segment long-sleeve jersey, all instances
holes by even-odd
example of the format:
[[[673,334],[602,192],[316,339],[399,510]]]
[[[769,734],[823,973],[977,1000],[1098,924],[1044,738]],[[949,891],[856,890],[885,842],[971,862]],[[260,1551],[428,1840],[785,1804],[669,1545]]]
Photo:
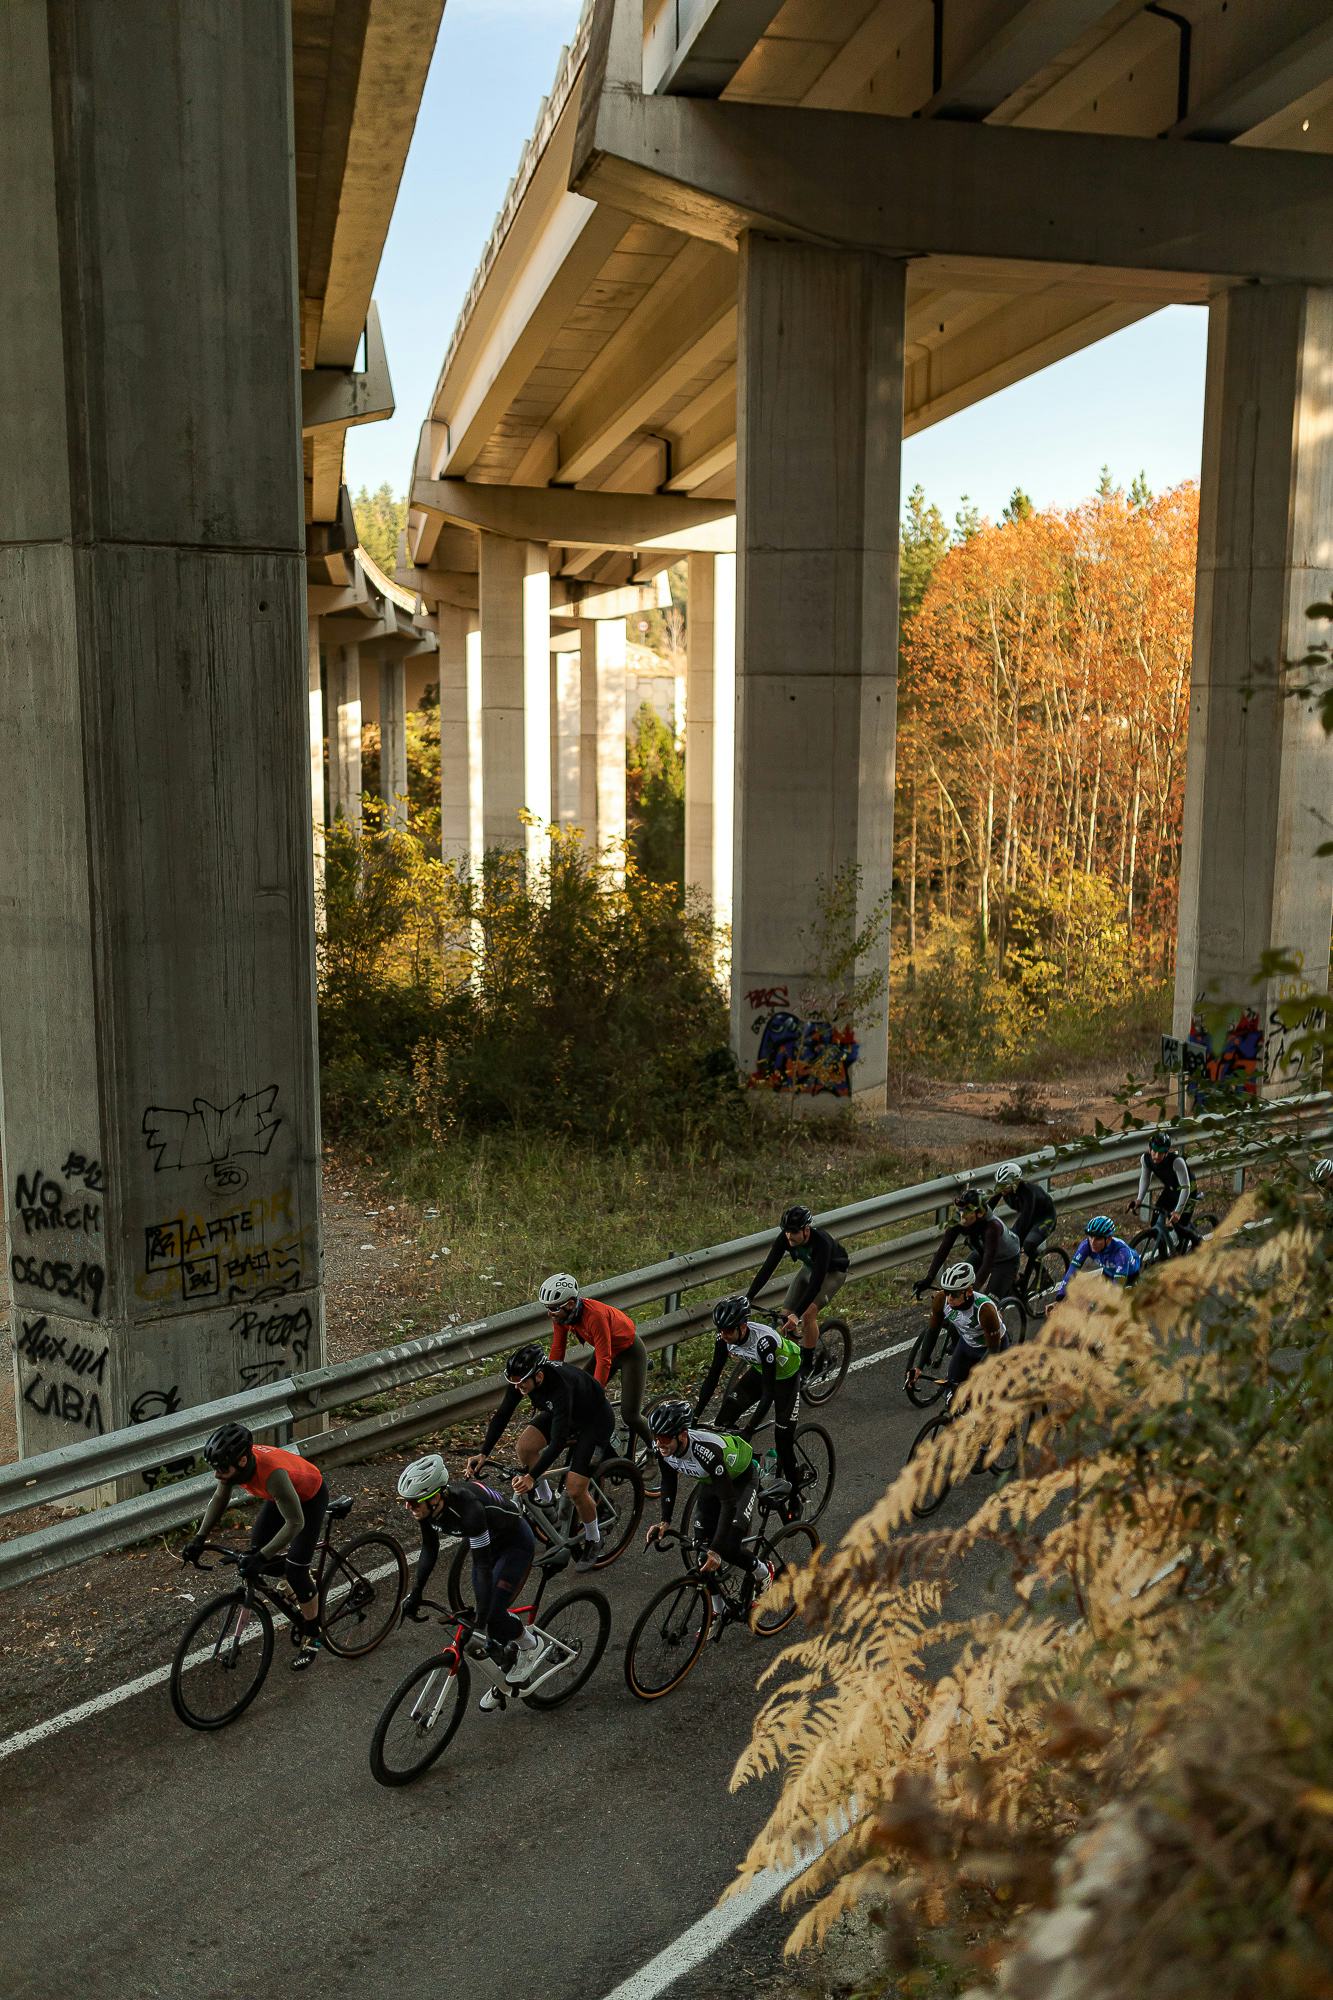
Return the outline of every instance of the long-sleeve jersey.
[[[756,1276],[747,1289],[747,1296],[753,1299],[770,1280],[785,1254],[805,1267],[805,1280],[799,1300],[794,1309],[799,1317],[817,1297],[829,1273],[845,1271],[850,1267],[847,1250],[825,1229],[812,1226],[808,1243],[795,1246],[789,1244],[783,1231],[778,1232]]]
[[[1069,1268],[1054,1294],[1057,1299],[1063,1298],[1069,1283],[1088,1260],[1094,1262],[1109,1280],[1132,1284],[1141,1271],[1141,1257],[1120,1237],[1113,1237],[1103,1251],[1094,1251],[1086,1235],[1080,1242],[1071,1258]]]
[[[629,1315],[612,1305],[585,1297],[579,1303],[578,1310],[570,1320],[553,1322],[550,1355],[552,1363],[564,1362],[569,1334],[585,1342],[594,1349],[594,1377],[604,1386],[609,1379],[614,1358],[634,1343],[637,1328]]]
[[[977,1286],[985,1289],[997,1263],[1016,1262],[1022,1252],[1019,1238],[996,1216],[991,1213],[965,1225],[960,1221],[951,1225],[942,1236],[926,1276],[926,1282],[933,1280],[960,1238],[966,1243],[975,1270]]]
[[[759,1402],[751,1414],[751,1431],[763,1421],[773,1403],[776,1383],[800,1372],[801,1350],[797,1343],[764,1324],[750,1320],[739,1340],[729,1341],[718,1335],[709,1369],[695,1400],[695,1416],[702,1416],[728,1362],[743,1359],[761,1376],[762,1388]]]
[[[451,1481],[441,1492],[439,1512],[418,1518],[421,1545],[413,1585],[418,1595],[423,1591],[436,1564],[442,1536],[456,1535],[468,1540],[476,1568],[489,1571],[495,1556],[505,1549],[524,1544],[529,1532],[517,1507],[496,1490],[472,1480]]]
[[[739,1494],[747,1489],[753,1473],[753,1453],[750,1444],[738,1435],[721,1433],[690,1426],[687,1432],[688,1445],[684,1453],[659,1455],[661,1475],[661,1520],[669,1523],[677,1495],[679,1474],[704,1481],[718,1494],[721,1504],[711,1546],[721,1548],[734,1520]]]
[[[1056,1209],[1048,1190],[1036,1182],[1021,1179],[997,1190],[991,1198],[990,1207],[996,1210],[1002,1203],[1013,1211],[1013,1229],[1021,1243],[1033,1228],[1056,1223]]]
[[[1161,1184],[1162,1192],[1157,1201],[1172,1213],[1178,1212],[1190,1197],[1192,1184],[1186,1161],[1181,1153],[1175,1151],[1156,1157],[1146,1150],[1142,1155],[1136,1202],[1142,1204],[1154,1179]]]
[[[535,1411],[550,1412],[552,1420],[549,1443],[529,1471],[539,1479],[575,1436],[586,1430],[604,1431],[609,1437],[614,1427],[614,1418],[603,1389],[592,1375],[569,1364],[545,1361],[538,1370],[528,1397]],[[487,1429],[481,1455],[490,1456],[522,1400],[522,1392],[516,1384],[508,1385]]]

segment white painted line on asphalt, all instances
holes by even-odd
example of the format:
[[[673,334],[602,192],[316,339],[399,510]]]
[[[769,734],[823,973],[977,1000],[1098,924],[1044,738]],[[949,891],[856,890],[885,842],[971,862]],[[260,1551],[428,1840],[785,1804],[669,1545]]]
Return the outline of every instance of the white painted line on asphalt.
[[[910,1349],[914,1344],[916,1335],[911,1338],[883,1348],[854,1360],[849,1364],[848,1373],[876,1364]]]

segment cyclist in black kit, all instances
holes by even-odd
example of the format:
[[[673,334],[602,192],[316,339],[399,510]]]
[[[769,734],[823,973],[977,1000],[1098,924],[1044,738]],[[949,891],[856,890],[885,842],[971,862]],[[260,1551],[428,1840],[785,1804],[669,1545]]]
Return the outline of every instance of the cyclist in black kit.
[[[589,1475],[600,1449],[609,1451],[614,1432],[614,1413],[601,1385],[585,1369],[549,1361],[540,1346],[529,1342],[510,1356],[504,1371],[508,1385],[487,1429],[481,1452],[467,1461],[467,1475],[477,1477],[525,1395],[534,1413],[516,1441],[516,1454],[523,1471],[512,1480],[516,1494],[535,1490],[539,1502],[554,1498],[545,1473],[567,1447],[570,1451],[566,1489],[583,1524],[584,1546],[575,1563],[577,1569],[593,1568],[601,1556],[601,1538],[596,1507],[589,1490]]]
[[[419,1620],[421,1599],[438,1557],[442,1534],[465,1537],[472,1551],[472,1578],[478,1630],[486,1631],[490,1656],[506,1666],[506,1678],[516,1687],[528,1681],[550,1645],[513,1616],[509,1608],[530,1568],[536,1548],[532,1531],[513,1502],[491,1488],[473,1480],[451,1481],[442,1456],[430,1454],[411,1463],[399,1478],[398,1493],[418,1524],[421,1542],[415,1577],[401,1608],[404,1618]],[[497,1689],[485,1692],[479,1705],[489,1710],[501,1705]]]
[[[1154,1180],[1159,1184],[1152,1208],[1153,1219],[1164,1218],[1168,1227],[1174,1229],[1186,1250],[1196,1247],[1202,1239],[1189,1225],[1188,1220],[1195,1198],[1190,1175],[1183,1154],[1174,1148],[1169,1130],[1157,1130],[1150,1135],[1147,1148],[1142,1155],[1138,1188],[1133,1206],[1137,1210],[1144,1208],[1149,1190]]]
[[[783,1212],[779,1232],[745,1296],[751,1302],[772,1277],[784,1255],[789,1256],[801,1267],[791,1280],[784,1298],[782,1330],[790,1334],[799,1330],[802,1376],[810,1373],[818,1338],[818,1312],[844,1284],[849,1266],[848,1252],[827,1230],[816,1226],[809,1208],[796,1203]]]
[[[1013,1212],[1012,1227],[1030,1264],[1038,1257],[1043,1246],[1056,1227],[1057,1212],[1049,1191],[1037,1182],[1026,1178],[1017,1162],[1006,1162],[995,1170],[995,1188],[988,1205],[995,1211],[1002,1203]]]
[[[945,1230],[926,1275],[912,1287],[915,1298],[923,1296],[961,1238],[974,1269],[976,1287],[995,1299],[1004,1300],[1016,1291],[1020,1249],[1018,1236],[990,1211],[980,1187],[967,1185],[955,1199],[957,1220]]]

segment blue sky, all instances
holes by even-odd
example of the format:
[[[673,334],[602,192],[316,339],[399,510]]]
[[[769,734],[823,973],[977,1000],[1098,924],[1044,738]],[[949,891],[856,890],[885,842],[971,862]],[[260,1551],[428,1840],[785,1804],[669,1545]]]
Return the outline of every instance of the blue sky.
[[[405,489],[421,422],[464,295],[514,169],[580,12],[580,0],[447,0],[437,47],[376,286],[399,412],[389,423],[361,426],[347,436],[347,479],[353,490],[388,480],[397,492]],[[1104,462],[1124,485],[1142,468],[1154,490],[1199,474],[1206,317],[1202,308],[1172,307],[911,438],[904,446],[903,491],[918,481],[950,519],[964,494],[995,517],[1017,483],[1041,506],[1074,504],[1093,490]]]

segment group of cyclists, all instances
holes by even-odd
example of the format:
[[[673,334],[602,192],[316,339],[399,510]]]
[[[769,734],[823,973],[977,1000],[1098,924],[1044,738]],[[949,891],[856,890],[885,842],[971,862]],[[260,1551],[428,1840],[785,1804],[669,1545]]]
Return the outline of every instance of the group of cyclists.
[[[507,1358],[504,1391],[480,1446],[455,1476],[437,1451],[412,1461],[398,1481],[398,1495],[417,1524],[421,1544],[403,1615],[416,1619],[445,1534],[469,1544],[478,1625],[509,1686],[518,1691],[539,1668],[547,1642],[509,1610],[537,1552],[534,1536],[518,1502],[525,1493],[550,1502],[549,1470],[567,1452],[565,1486],[581,1527],[574,1567],[590,1570],[604,1557],[589,1474],[611,1447],[617,1417],[606,1391],[613,1374],[621,1381],[620,1416],[660,1471],[660,1519],[647,1532],[651,1546],[670,1525],[682,1478],[699,1483],[695,1517],[707,1574],[725,1563],[752,1568],[756,1597],[772,1583],[770,1568],[744,1546],[757,1500],[757,1467],[750,1439],[771,1411],[779,1469],[790,1488],[784,1517],[800,1515],[794,1441],[802,1382],[815,1360],[819,1312],[847,1280],[848,1252],[803,1204],[790,1206],[751,1285],[714,1303],[714,1354],[693,1401],[673,1393],[644,1412],[648,1352],[630,1316],[585,1294],[572,1273],[555,1273],[540,1286],[539,1301],[550,1317],[550,1348],[528,1341]],[[932,1291],[931,1327],[952,1336],[947,1382],[956,1390],[983,1357],[1008,1345],[1000,1304],[1016,1289],[1020,1258],[1037,1259],[1056,1226],[1050,1193],[1012,1161],[997,1168],[989,1197],[974,1182],[964,1186],[915,1297]],[[318,1603],[309,1567],[329,1501],[319,1466],[294,1451],[256,1444],[248,1427],[233,1420],[211,1433],[203,1453],[218,1482],[197,1531],[180,1553],[195,1562],[238,1487],[261,1500],[240,1573],[253,1576],[280,1558],[294,1600],[295,1671],[308,1667],[319,1652]],[[1193,1188],[1187,1165],[1169,1132],[1155,1132],[1142,1156],[1137,1204],[1155,1187],[1153,1217],[1173,1229],[1183,1250],[1199,1241],[1189,1222]],[[1063,1298],[1070,1280],[1090,1262],[1116,1283],[1134,1284],[1142,1261],[1104,1213],[1091,1217],[1053,1296]],[[524,1401],[528,1416],[516,1439],[517,1469],[506,1492],[481,1476],[500,1440]],[[796,1266],[774,1326],[752,1317],[753,1301],[786,1258]],[[719,1408],[714,1426],[702,1421],[726,1367],[739,1359],[748,1365]],[[1314,1165],[1313,1180],[1333,1191],[1333,1158]],[[582,1367],[565,1359],[572,1339],[593,1350]],[[504,1706],[494,1686],[482,1698],[482,1708]]]

